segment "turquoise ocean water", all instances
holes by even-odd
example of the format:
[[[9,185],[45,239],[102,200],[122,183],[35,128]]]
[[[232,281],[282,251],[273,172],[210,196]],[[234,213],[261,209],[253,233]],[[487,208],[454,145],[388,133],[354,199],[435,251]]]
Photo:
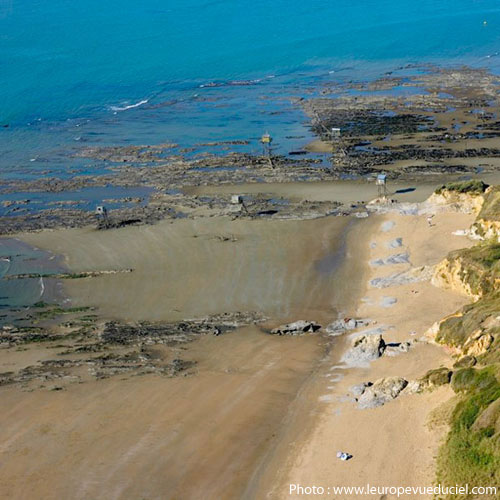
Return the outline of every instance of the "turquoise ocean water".
[[[298,146],[291,137],[307,135],[302,114],[290,104],[289,97],[307,95],[308,89],[325,81],[381,76],[382,72],[411,62],[463,63],[489,67],[495,71],[500,67],[500,2],[496,0],[307,0],[141,0],[81,0],[0,0],[0,179],[51,174],[60,176],[87,173],[94,168],[82,161],[68,160],[68,152],[81,145],[177,142],[184,146],[213,140],[257,138],[266,128],[276,132],[283,151]]]

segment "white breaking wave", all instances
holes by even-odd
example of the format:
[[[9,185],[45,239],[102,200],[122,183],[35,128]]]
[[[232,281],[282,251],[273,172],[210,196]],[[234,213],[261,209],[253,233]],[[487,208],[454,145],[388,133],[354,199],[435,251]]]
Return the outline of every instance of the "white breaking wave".
[[[138,102],[137,103],[121,107],[115,106],[111,106],[111,110],[116,111],[124,111],[130,109],[139,107],[147,103],[150,100],[146,99]]]
[[[41,290],[39,299],[40,298],[43,296],[45,289],[45,287],[44,282],[42,277],[40,277],[40,284]]]

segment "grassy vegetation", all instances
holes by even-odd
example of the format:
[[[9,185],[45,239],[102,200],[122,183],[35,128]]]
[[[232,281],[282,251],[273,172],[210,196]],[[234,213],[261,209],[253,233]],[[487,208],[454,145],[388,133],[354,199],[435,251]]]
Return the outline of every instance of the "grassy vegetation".
[[[450,430],[445,443],[441,446],[438,458],[437,482],[447,485],[496,486],[500,485],[500,283],[500,244],[495,241],[481,243],[471,248],[451,253],[448,257],[449,261],[459,259],[462,267],[460,279],[469,284],[474,294],[481,295],[479,300],[466,306],[457,314],[441,323],[436,341],[463,349],[468,340],[476,342],[475,334],[492,336],[494,340],[484,352],[478,350],[476,356],[468,356],[456,364],[451,380],[452,389],[461,397],[450,418]],[[489,190],[478,219],[500,220],[500,186]],[[463,186],[457,189],[463,193]]]
[[[462,348],[471,334],[481,328],[484,321],[490,318],[500,314],[500,290],[482,298],[476,302],[465,306],[459,315],[450,317],[441,323],[439,330],[436,337],[436,341],[455,347]],[[493,327],[489,332],[495,335],[497,333],[497,328]]]
[[[468,180],[470,181],[455,182],[451,182],[441,186],[435,190],[435,194],[440,194],[444,191],[450,191],[459,193],[463,193],[480,194],[484,192],[488,186],[487,184],[480,180]]]
[[[498,366],[489,366],[481,369],[467,368],[454,372],[451,383],[454,390],[464,395],[451,416],[450,431],[446,440],[440,450],[438,458],[438,482],[447,485],[466,485],[497,486],[500,482],[500,434],[499,430],[500,418],[500,408],[497,402],[500,397],[500,384],[498,380]]]

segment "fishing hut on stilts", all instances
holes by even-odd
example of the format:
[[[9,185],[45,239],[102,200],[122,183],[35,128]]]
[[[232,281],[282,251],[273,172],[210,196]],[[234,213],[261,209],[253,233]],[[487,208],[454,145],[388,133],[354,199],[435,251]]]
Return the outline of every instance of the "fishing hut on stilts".
[[[271,168],[275,168],[274,167],[272,160],[272,142],[273,140],[271,136],[267,131],[266,133],[262,135],[261,139],[261,143],[263,148],[263,154],[268,160],[269,164]]]
[[[378,199],[382,200],[386,200],[387,198],[388,193],[387,188],[387,177],[385,173],[382,173],[377,175],[376,182],[378,194]]]

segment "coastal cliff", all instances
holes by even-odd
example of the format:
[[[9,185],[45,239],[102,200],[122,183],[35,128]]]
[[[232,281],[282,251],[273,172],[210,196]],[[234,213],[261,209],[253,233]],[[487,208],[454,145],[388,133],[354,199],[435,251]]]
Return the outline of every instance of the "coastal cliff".
[[[500,186],[487,188],[484,195],[474,195],[474,199],[484,198],[470,234],[481,241],[473,247],[452,252],[437,266],[432,281],[434,285],[455,290],[470,297],[475,301],[435,325],[430,333],[436,342],[445,345],[455,353],[456,360],[451,378],[451,386],[457,396],[458,401],[450,417],[450,429],[447,437],[440,449],[437,466],[437,479],[440,484],[453,484],[498,485],[500,476],[500,308]],[[443,197],[450,199],[455,195],[444,190]]]
[[[491,186],[485,191],[481,208],[478,214],[477,219],[471,228],[471,237],[485,241],[495,239],[500,242],[500,186]]]

